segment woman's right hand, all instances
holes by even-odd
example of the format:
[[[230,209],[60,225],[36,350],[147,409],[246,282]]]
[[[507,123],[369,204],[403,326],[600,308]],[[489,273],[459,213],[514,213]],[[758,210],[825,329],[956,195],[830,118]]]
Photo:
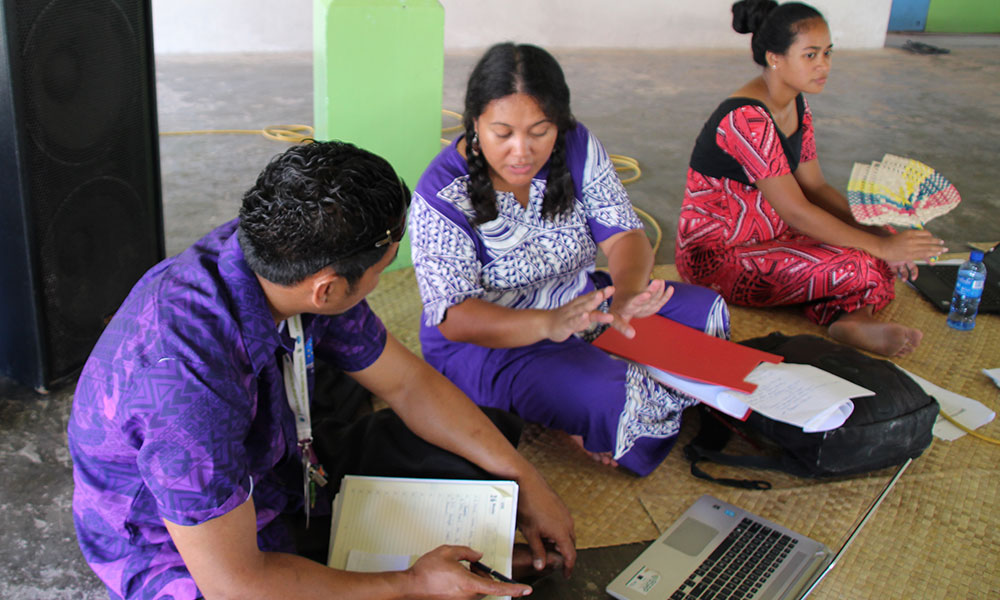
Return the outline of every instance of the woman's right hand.
[[[890,263],[907,262],[918,260],[928,260],[937,257],[948,250],[942,241],[926,230],[913,229],[904,231],[885,237],[879,237],[879,251],[876,256]]]
[[[529,585],[504,583],[473,572],[459,561],[476,561],[483,555],[465,546],[442,545],[422,556],[405,573],[411,577],[406,590],[408,597],[439,600],[467,600],[481,598],[486,595],[520,597],[531,593],[532,589]]]
[[[609,286],[578,297],[559,308],[548,311],[548,325],[545,331],[545,338],[555,342],[561,342],[566,340],[570,335],[587,329],[596,323],[610,324],[614,319],[613,315],[596,310],[604,300],[614,295],[614,286]]]

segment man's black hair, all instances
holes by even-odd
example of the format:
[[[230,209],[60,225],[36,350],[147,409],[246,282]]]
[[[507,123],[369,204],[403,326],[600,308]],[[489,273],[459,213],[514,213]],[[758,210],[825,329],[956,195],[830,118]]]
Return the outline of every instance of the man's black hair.
[[[241,206],[238,236],[247,263],[254,272],[268,281],[285,286],[293,285],[328,266],[345,279],[351,288],[369,268],[383,258],[392,244],[375,245],[386,238],[386,232],[401,227],[410,196],[409,190],[387,161],[376,155],[351,144],[337,141],[326,141],[294,146],[271,160],[260,174],[254,186],[245,193]]]

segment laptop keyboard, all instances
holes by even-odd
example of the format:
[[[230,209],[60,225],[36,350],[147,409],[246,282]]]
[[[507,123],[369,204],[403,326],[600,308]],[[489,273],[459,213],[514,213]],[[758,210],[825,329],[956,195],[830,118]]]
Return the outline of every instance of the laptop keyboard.
[[[787,557],[798,541],[751,519],[745,518],[740,523],[701,564],[675,593],[670,596],[670,600],[692,599],[705,600],[752,599]]]

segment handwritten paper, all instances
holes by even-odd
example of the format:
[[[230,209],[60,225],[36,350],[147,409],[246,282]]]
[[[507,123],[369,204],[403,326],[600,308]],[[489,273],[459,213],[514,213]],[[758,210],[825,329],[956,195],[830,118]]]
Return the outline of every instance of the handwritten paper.
[[[736,418],[744,419],[751,409],[772,419],[802,427],[805,432],[816,432],[834,429],[843,424],[853,411],[854,405],[851,398],[875,395],[872,391],[811,365],[791,363],[761,363],[746,377],[746,381],[757,385],[753,393],[744,393],[718,386],[691,385],[679,378],[654,369],[648,369],[652,376],[667,385],[680,390]]]
[[[875,395],[872,391],[811,365],[788,363],[777,365],[763,363],[748,376],[747,380],[758,384],[758,389],[745,400],[753,409],[773,419],[801,426],[805,432],[816,432],[834,429],[841,426],[853,411],[854,406],[851,398]]]
[[[425,553],[443,544],[465,545],[483,553],[482,562],[509,576],[515,532],[518,486],[514,481],[424,479],[349,476],[344,478],[334,502],[328,565],[334,568],[368,572],[406,569]]]

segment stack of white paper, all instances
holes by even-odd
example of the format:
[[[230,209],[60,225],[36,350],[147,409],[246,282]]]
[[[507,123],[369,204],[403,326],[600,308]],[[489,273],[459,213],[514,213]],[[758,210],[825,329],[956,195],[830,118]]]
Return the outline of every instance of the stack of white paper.
[[[746,377],[746,381],[757,384],[756,391],[748,394],[720,386],[705,384],[647,367],[653,377],[668,386],[684,392],[729,415],[743,420],[753,410],[772,419],[801,427],[806,432],[818,432],[834,429],[842,425],[854,410],[853,398],[875,395],[872,391],[818,368],[809,365],[784,363],[761,363]]]

